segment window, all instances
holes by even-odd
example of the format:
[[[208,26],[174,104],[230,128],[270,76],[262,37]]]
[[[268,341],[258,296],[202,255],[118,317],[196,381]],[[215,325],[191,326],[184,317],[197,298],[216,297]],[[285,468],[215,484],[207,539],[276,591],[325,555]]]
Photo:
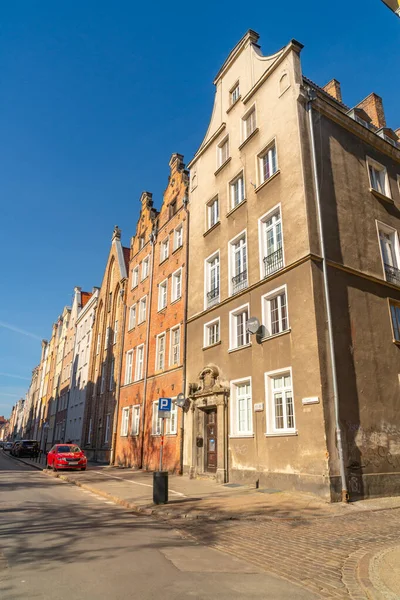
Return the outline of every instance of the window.
[[[145,321],[146,319],[146,312],[147,296],[144,296],[139,302],[139,318],[138,323],[141,323]]]
[[[152,425],[152,435],[161,435],[162,427],[162,422],[161,424],[162,419],[158,418],[158,401],[154,401],[153,404]]]
[[[262,300],[263,304],[262,309],[263,319],[263,323],[265,327],[265,335],[270,336],[275,335],[284,331],[288,330],[289,326],[288,323],[287,298],[286,285],[285,287],[275,290],[264,296]]]
[[[132,373],[133,359],[134,351],[130,350],[126,352],[126,356],[125,375],[125,385],[130,384],[132,381]]]
[[[111,328],[108,326],[107,325],[105,340],[105,348],[108,348],[109,344]]]
[[[145,239],[144,235],[139,237],[139,250],[140,250],[144,247],[145,243]]]
[[[230,242],[230,262],[232,278],[231,279],[231,293],[233,294],[237,293],[247,287],[248,283],[247,268],[247,247],[246,234],[245,232],[233,241]]]
[[[109,293],[108,308],[108,312],[110,312],[112,307],[112,292]]]
[[[243,140],[245,140],[255,131],[256,127],[256,114],[255,107],[252,107],[246,114],[243,118],[242,120],[243,124]]]
[[[115,362],[115,358],[113,357],[112,356],[110,370],[109,390],[109,391],[113,391],[114,387],[114,374]]]
[[[218,146],[218,167],[222,166],[228,159],[229,157],[229,136],[227,136]]]
[[[219,318],[215,320],[205,324],[204,327],[204,347],[210,346],[219,342],[220,340],[220,320]]]
[[[231,436],[253,436],[252,409],[251,379],[248,380],[239,380],[231,382],[231,396],[232,400],[231,405]]]
[[[171,411],[170,418],[165,419],[164,424],[165,422],[165,434],[168,435],[173,435],[177,434],[177,414],[178,412],[176,402],[175,400],[172,400],[171,405]]]
[[[149,257],[147,257],[143,260],[142,265],[141,279],[142,281],[148,277],[149,273]]]
[[[169,218],[171,218],[176,214],[177,210],[177,203],[176,199],[170,203],[169,206]]]
[[[132,289],[138,286],[139,280],[139,268],[137,265],[132,271]]]
[[[174,251],[183,245],[183,227],[181,224],[181,226],[175,229],[174,234]]]
[[[295,433],[295,420],[291,369],[282,372],[266,374],[267,414],[267,434],[291,433]]]
[[[244,188],[244,183],[243,174],[241,174],[230,183],[230,202],[231,204],[230,208],[232,209],[239,205],[245,199]]]
[[[238,100],[240,96],[240,92],[239,83],[236,83],[234,87],[231,89],[230,94],[230,104],[233,105]]]
[[[160,262],[162,262],[168,258],[169,252],[169,238],[168,238],[161,243],[160,254]]]
[[[132,414],[131,431],[131,435],[135,436],[139,435],[140,423],[140,405],[134,405],[132,408]]]
[[[220,271],[219,250],[217,253],[205,260],[205,287],[206,297],[205,308],[209,308],[216,304],[220,302]]]
[[[129,312],[128,330],[130,330],[135,327],[136,321],[136,304],[135,304],[130,307]]]
[[[92,431],[92,418],[90,418],[89,423],[88,435],[87,439],[87,443],[89,444],[91,443]]]
[[[180,325],[170,330],[170,364],[171,366],[180,364]]]
[[[367,165],[371,189],[372,189],[388,197],[391,197],[387,171],[385,167],[379,163],[368,157],[367,158]]]
[[[122,409],[121,430],[121,436],[127,436],[128,434],[129,416],[130,408],[126,407]]]
[[[207,228],[209,229],[215,225],[219,222],[219,206],[218,197],[216,197],[207,204]]]
[[[282,226],[280,208],[277,208],[260,219],[259,224],[260,246],[262,255],[261,258],[261,278],[266,277],[284,267],[283,252],[283,245]]]
[[[98,333],[97,340],[96,351],[96,355],[98,355],[100,350],[101,339],[101,335],[102,334]]]
[[[107,414],[106,417],[105,436],[104,438],[104,442],[106,445],[109,441],[110,427],[110,414]]]
[[[182,270],[181,268],[172,274],[172,284],[171,301],[173,302],[177,300],[181,297],[182,289]]]
[[[167,280],[165,280],[159,284],[158,295],[158,310],[160,310],[164,309],[167,305],[167,287],[168,283]]]
[[[276,146],[274,142],[262,153],[258,156],[259,162],[259,180],[260,184],[261,184],[268,180],[273,174],[277,172],[277,161]]]
[[[246,329],[247,322],[249,317],[249,304],[242,306],[235,310],[230,312],[230,350],[235,349],[246,345],[250,343],[250,339],[249,334]]]
[[[377,223],[379,235],[379,239],[382,259],[385,273],[385,277],[387,281],[399,286],[400,286],[400,252],[398,234],[396,230],[382,223]]]
[[[114,329],[113,344],[116,344],[118,331],[118,320],[115,320],[114,325]]]
[[[105,390],[105,379],[106,371],[104,363],[101,368],[101,379],[100,394],[103,394]]]
[[[137,381],[143,378],[143,370],[144,350],[144,346],[143,344],[139,346],[138,346],[136,351],[136,355],[135,376],[135,381]]]
[[[400,343],[400,304],[394,303],[395,302],[390,302],[390,310],[392,322],[393,333],[394,339],[395,341]]]
[[[164,333],[157,336],[156,355],[156,370],[164,370],[165,364],[165,353],[166,337],[165,333]]]

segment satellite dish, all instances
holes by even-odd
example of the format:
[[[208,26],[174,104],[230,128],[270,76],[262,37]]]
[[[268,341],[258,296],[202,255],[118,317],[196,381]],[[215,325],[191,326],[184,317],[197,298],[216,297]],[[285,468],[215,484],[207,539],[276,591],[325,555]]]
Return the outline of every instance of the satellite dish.
[[[248,319],[246,326],[246,330],[251,334],[256,334],[260,327],[260,323],[258,319],[256,317],[252,317]]]
[[[179,393],[177,396],[176,401],[176,405],[179,407],[183,408],[185,404],[186,401],[185,396],[183,393]]]

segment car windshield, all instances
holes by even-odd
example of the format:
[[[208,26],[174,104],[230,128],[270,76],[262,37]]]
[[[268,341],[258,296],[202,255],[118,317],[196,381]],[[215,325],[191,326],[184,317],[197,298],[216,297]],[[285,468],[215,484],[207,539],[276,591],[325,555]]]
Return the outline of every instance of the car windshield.
[[[68,446],[70,445],[66,445],[64,446],[58,446],[57,448],[57,452],[60,453],[79,452],[81,451],[79,447],[74,445]]]
[[[22,445],[33,445],[37,444],[37,441],[31,440],[33,441],[26,441],[22,442]]]

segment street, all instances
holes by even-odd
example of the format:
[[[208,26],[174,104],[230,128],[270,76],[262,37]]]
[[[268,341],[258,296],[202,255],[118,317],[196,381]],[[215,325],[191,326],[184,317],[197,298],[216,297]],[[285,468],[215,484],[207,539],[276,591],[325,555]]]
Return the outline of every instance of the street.
[[[283,579],[266,574],[263,569],[243,560],[204,546],[182,536],[168,525],[147,517],[139,517],[125,509],[68,483],[48,477],[0,451],[0,485],[1,497],[0,540],[0,600],[68,600],[91,599],[102,600],[163,598],[174,600],[186,598],[223,599],[259,598],[275,600],[294,598],[311,599],[319,597]]]

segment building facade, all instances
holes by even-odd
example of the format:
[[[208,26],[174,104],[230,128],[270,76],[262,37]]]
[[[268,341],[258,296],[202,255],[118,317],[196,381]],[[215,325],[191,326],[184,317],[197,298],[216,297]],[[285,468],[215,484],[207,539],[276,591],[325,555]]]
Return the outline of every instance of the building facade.
[[[258,486],[312,491],[333,499],[360,494],[393,493],[400,477],[400,455],[395,442],[399,419],[395,406],[399,399],[399,287],[397,254],[400,157],[397,133],[384,127],[382,106],[374,94],[352,110],[341,102],[339,84],[333,80],[323,90],[302,75],[300,56],[302,45],[293,40],[275,55],[262,56],[256,33],[250,30],[232,51],[216,76],[214,109],[205,138],[189,166],[191,227],[189,250],[187,377],[191,408],[185,418],[185,470],[191,475],[210,475],[220,481],[248,482]],[[381,446],[392,462],[389,476],[387,460],[378,459]]]

